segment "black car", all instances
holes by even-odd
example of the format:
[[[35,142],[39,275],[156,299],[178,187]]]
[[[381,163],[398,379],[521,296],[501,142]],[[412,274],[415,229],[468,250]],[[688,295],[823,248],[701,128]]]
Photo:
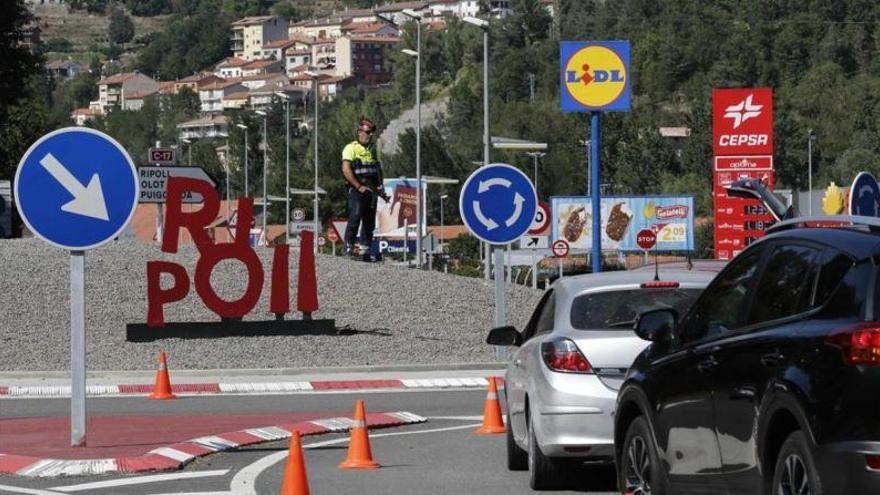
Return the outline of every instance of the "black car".
[[[615,449],[620,490],[628,494],[771,494],[775,495],[880,494],[880,284],[880,219],[841,217],[847,226],[818,227],[814,219],[798,219],[778,224],[772,234],[755,243],[734,259],[715,279],[682,317],[667,309],[644,313],[636,325],[639,336],[654,343],[637,357],[620,389],[615,422]]]

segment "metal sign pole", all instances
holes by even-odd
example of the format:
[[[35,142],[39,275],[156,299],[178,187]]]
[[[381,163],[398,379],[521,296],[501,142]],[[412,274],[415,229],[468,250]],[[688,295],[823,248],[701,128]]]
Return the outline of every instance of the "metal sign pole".
[[[163,203],[157,203],[157,228],[156,237],[157,241],[160,245],[162,244],[163,228],[164,219],[163,216]]]
[[[560,256],[559,258],[557,258],[558,264],[557,262],[558,266],[559,278],[562,279],[563,277],[563,266],[562,259]]]
[[[537,265],[535,253],[535,250],[532,250],[532,288],[535,289],[537,288]]]
[[[495,327],[501,327],[506,325],[505,289],[504,280],[504,246],[497,246],[494,248],[495,268]],[[496,357],[503,358],[506,356],[506,348],[502,346],[496,346]]]
[[[601,273],[602,265],[601,234],[600,171],[600,112],[592,112],[590,129],[591,133],[591,175],[592,229],[593,236],[592,243],[592,269],[593,273]]]
[[[71,313],[71,439],[71,447],[82,447],[86,446],[85,361],[85,297],[84,268],[84,251],[71,251],[70,295]]]

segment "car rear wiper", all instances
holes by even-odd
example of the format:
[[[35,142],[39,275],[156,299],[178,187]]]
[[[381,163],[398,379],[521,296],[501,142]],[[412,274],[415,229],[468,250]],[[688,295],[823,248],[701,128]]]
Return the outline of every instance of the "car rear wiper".
[[[606,325],[607,328],[630,327],[634,327],[634,326],[636,322],[635,320],[629,320],[625,321],[622,321],[610,323]]]

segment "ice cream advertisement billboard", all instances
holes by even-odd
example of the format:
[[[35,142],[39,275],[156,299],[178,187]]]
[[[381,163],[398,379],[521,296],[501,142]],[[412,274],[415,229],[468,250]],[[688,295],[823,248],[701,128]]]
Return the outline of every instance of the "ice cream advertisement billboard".
[[[650,229],[657,234],[656,251],[690,251],[694,249],[694,201],[692,196],[642,196],[638,197],[601,197],[602,250],[613,251],[642,251],[636,241],[637,233],[643,229]],[[579,196],[551,197],[552,223],[551,235],[553,240],[564,239],[575,249],[590,249],[592,236],[592,209],[589,197]]]

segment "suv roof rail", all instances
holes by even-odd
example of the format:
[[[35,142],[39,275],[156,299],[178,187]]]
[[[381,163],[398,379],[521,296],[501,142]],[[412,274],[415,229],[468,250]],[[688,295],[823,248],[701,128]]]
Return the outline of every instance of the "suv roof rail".
[[[774,224],[767,231],[768,234],[787,230],[799,227],[866,227],[873,232],[880,232],[880,218],[875,217],[848,215],[833,215],[829,216],[809,216],[797,217]],[[805,224],[818,224],[816,225],[803,225]]]

